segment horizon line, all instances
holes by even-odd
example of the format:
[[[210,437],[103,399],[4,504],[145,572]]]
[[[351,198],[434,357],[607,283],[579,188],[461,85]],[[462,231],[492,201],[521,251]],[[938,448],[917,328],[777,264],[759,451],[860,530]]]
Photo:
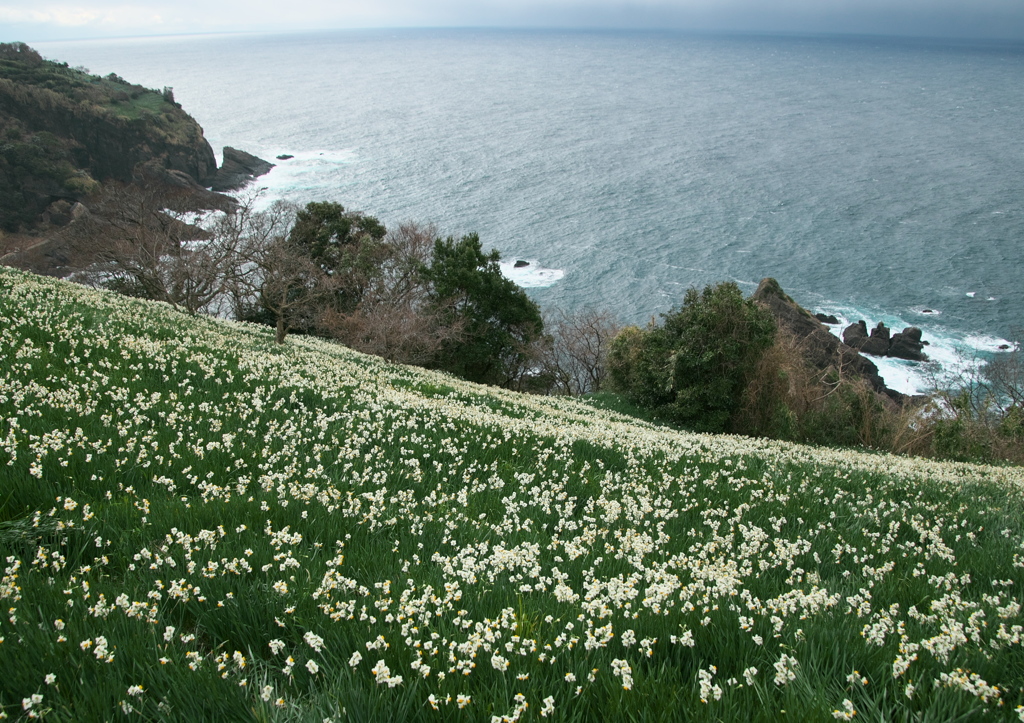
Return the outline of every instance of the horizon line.
[[[142,33],[119,35],[94,35],[75,37],[53,37],[40,39],[0,41],[9,43],[22,42],[28,44],[175,39],[255,36],[272,37],[342,33],[417,31],[476,31],[523,33],[635,34],[656,35],[684,35],[714,37],[777,38],[851,40],[883,40],[991,45],[996,44],[1024,45],[1024,38],[859,32],[779,30],[747,30],[735,29],[627,27],[588,26],[472,25],[382,25],[378,26],[249,30],[227,30],[196,32]]]

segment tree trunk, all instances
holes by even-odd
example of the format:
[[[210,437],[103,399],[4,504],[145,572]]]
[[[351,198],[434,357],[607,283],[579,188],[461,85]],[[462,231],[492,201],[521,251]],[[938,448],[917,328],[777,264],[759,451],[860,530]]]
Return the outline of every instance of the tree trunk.
[[[278,315],[277,319],[275,339],[277,344],[283,344],[286,336],[287,330],[285,324],[284,315]]]

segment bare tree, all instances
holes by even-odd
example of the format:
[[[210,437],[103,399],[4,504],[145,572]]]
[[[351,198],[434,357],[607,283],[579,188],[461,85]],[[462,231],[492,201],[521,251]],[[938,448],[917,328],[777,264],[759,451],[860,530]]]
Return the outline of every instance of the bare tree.
[[[1024,332],[1018,330],[1014,335],[1017,340],[1008,351],[1001,352],[988,362],[984,370],[984,376],[991,387],[1000,418],[1005,419],[1012,415],[1020,416],[1024,411],[1024,352],[1021,348]]]
[[[263,249],[255,261],[260,272],[259,296],[262,306],[275,316],[275,339],[278,344],[283,343],[288,332],[297,327],[308,328],[320,311],[319,305],[328,300],[335,290],[331,280],[313,261],[293,247],[286,238],[277,238],[275,243]]]
[[[384,255],[373,277],[365,280],[359,304],[349,313],[328,307],[320,317],[320,327],[326,334],[359,351],[380,356],[395,362],[411,364],[427,364],[446,342],[457,339],[462,332],[462,324],[450,322],[451,316],[430,298],[430,284],[423,273],[429,263],[437,232],[434,227],[407,223],[389,231],[383,241]]]
[[[250,318],[261,311],[270,315],[274,326],[276,343],[283,343],[288,333],[296,328],[311,328],[335,295],[338,284],[308,254],[289,239],[289,233],[295,217],[295,206],[281,202],[274,203],[269,209],[259,211],[255,209],[254,199],[248,199],[235,212],[224,216],[213,230],[214,235],[233,240],[224,243],[237,249],[232,270],[227,278],[236,318]]]
[[[550,331],[551,342],[541,352],[540,366],[551,379],[553,392],[571,395],[580,395],[597,391],[603,384],[607,375],[606,357],[609,345],[622,327],[609,311],[587,308],[574,311],[557,310],[549,314],[544,327]]]
[[[180,306],[192,314],[205,313],[217,313],[210,309],[223,297],[227,290],[231,272],[236,262],[236,249],[224,243],[226,239],[218,237],[199,239],[183,243],[178,253],[170,255],[165,259],[166,276],[172,305]]]
[[[924,421],[934,436],[932,454],[942,457],[971,460],[1001,459],[1020,464],[1024,459],[1024,370],[1019,343],[1012,350],[985,361],[977,354],[959,354],[957,362],[943,369],[941,376],[934,376],[932,382],[930,414]]]
[[[71,224],[65,234],[79,270],[75,275],[76,280],[113,289],[129,295],[163,301],[194,314],[204,311],[225,292],[237,251],[234,237],[217,235],[199,225],[199,215],[184,210],[184,200],[166,189],[138,185],[110,184],[104,190],[93,211]]]
[[[89,215],[72,224],[67,231],[70,249],[78,266],[82,269],[79,278],[135,296],[171,302],[171,297],[161,260],[179,251],[183,229],[180,220],[162,211],[166,204],[154,190],[122,184],[109,184]]]

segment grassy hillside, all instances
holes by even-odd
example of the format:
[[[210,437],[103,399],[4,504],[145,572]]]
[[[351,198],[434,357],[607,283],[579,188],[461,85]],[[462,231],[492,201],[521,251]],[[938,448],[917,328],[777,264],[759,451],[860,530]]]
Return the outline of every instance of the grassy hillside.
[[[0,269],[0,706],[9,719],[44,715],[55,720],[653,720],[833,720],[927,720],[1016,719],[1024,701],[1022,469],[948,464],[668,431],[569,400],[521,396],[379,361],[322,341],[297,338],[278,348],[268,329],[184,316],[168,308]]]

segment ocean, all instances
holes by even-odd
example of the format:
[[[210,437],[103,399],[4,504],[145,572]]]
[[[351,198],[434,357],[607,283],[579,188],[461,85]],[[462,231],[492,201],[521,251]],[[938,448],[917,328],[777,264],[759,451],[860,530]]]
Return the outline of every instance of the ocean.
[[[996,354],[1024,324],[1024,44],[855,37],[716,36],[661,32],[433,30],[338,31],[287,35],[220,35],[35,43],[44,56],[155,88],[173,87],[176,99],[200,122],[215,151],[228,144],[268,159],[291,154],[258,182],[266,199],[329,200],[375,215],[390,226],[407,220],[436,224],[445,236],[478,231],[485,247],[500,250],[507,271],[544,308],[609,308],[625,323],[643,324],[678,304],[687,288],[731,279],[748,293],[770,275],[802,305],[843,320],[921,327],[936,365],[883,360],[879,365],[888,385],[906,392],[925,391],[937,369]]]

